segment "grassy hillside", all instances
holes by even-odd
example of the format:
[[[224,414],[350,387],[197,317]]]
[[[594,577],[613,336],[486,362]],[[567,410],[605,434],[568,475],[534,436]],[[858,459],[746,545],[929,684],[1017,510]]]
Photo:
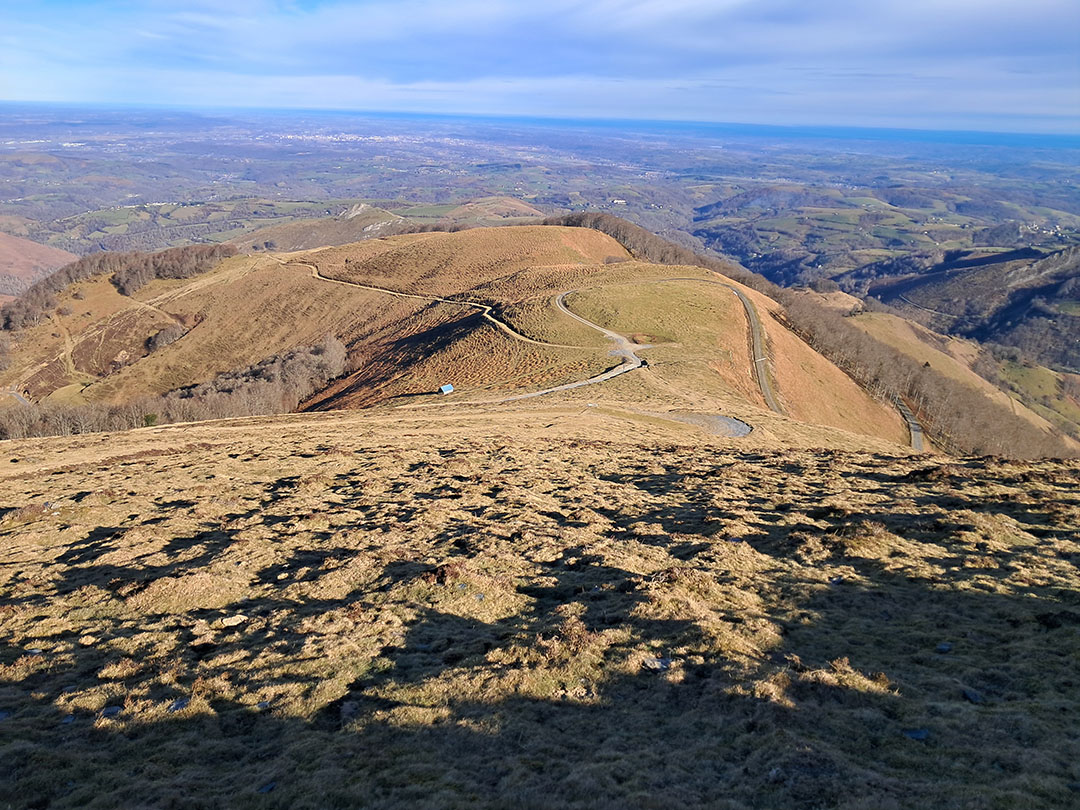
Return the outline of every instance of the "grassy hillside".
[[[1070,427],[1074,431],[1080,430],[1080,422],[1069,419],[1059,412],[1054,419],[1049,419],[998,388],[971,369],[980,354],[978,345],[966,340],[943,336],[903,318],[884,313],[865,313],[851,319],[852,322],[886,344],[894,347],[922,363],[927,363],[947,376],[983,393],[993,400],[1005,404],[1017,415],[1042,430],[1049,430],[1051,426]],[[1015,373],[1015,379],[1018,390],[1029,378],[1034,386],[1033,393],[1040,398],[1049,391],[1042,389],[1046,381],[1040,377],[1037,383],[1033,377],[1046,374],[1052,378],[1055,397],[1061,397],[1055,379],[1060,376],[1048,369],[1032,370],[1031,374]],[[1080,449],[1080,443],[1072,442],[1067,445],[1074,449]]]
[[[28,240],[0,232],[0,296],[14,296],[19,294],[35,281],[76,258],[73,254]]]
[[[1021,362],[1007,361],[1000,365],[999,378],[1036,413],[1076,435],[1080,430],[1080,375],[1055,372],[1044,367]]]
[[[913,277],[897,280],[884,280],[870,286],[870,293],[900,308],[906,313],[943,331],[1016,347],[1040,364],[1072,372],[1080,371],[1080,248],[1074,247],[1047,255],[1034,251],[1016,251],[994,255],[967,255],[933,267]]]
[[[725,413],[746,405],[764,407],[753,371],[747,316],[724,278],[701,268],[666,266],[628,260],[627,251],[607,235],[589,229],[536,226],[403,235],[305,252],[238,256],[193,279],[151,281],[131,296],[121,296],[104,276],[81,281],[65,291],[47,320],[19,334],[0,384],[13,385],[37,401],[121,403],[199,383],[333,334],[347,344],[351,371],[309,401],[307,408],[367,407],[402,397],[424,397],[450,381],[457,399],[481,400],[521,394],[585,380],[621,365],[609,339],[558,310],[554,300],[559,293],[578,289],[571,303],[599,325],[655,345],[642,351],[651,366],[614,388],[640,409],[661,413],[675,406],[708,413]],[[776,319],[778,304],[742,286],[763,318],[767,365],[786,416],[905,445],[907,430],[894,409],[869,399],[848,377],[811,350]]]
[[[711,283],[717,276],[697,282],[679,281],[590,288],[568,299],[577,312],[616,331],[635,336],[639,341],[658,344],[648,352],[650,370],[673,390],[716,396],[736,394],[765,408],[761,394],[750,371],[754,362],[745,333],[745,314],[737,298],[729,290]],[[800,421],[829,425],[865,434],[885,437],[904,445],[908,433],[897,412],[874,401],[850,379],[771,317],[763,318],[780,403],[785,413]],[[759,314],[782,311],[772,300],[743,287],[744,294],[753,297]]]
[[[504,196],[492,196],[477,199],[463,204],[421,205],[395,210],[397,214],[414,222],[425,224],[463,225],[488,226],[502,224],[524,224],[544,216],[542,212],[522,200]]]
[[[405,221],[400,216],[364,203],[356,203],[334,217],[314,218],[303,218],[262,227],[233,238],[232,242],[242,250],[263,250],[286,251],[307,250],[330,245],[339,245],[362,240],[377,235],[391,226]]]
[[[1067,808],[1075,805],[1080,755],[1071,712],[1077,702],[1080,470],[1076,463],[1010,463],[989,459],[931,460],[874,449],[871,441],[810,428],[779,441],[763,430],[733,441],[678,422],[644,421],[604,392],[592,408],[579,401],[279,417],[5,444],[0,487],[0,603],[0,718],[0,802],[13,807],[608,807]],[[765,428],[795,425],[762,411]]]

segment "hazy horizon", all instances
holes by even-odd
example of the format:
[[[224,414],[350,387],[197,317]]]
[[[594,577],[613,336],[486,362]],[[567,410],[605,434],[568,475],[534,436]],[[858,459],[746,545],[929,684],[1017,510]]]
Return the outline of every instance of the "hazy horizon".
[[[705,121],[686,119],[635,118],[602,118],[474,113],[453,111],[437,112],[414,110],[239,106],[201,106],[144,102],[67,102],[0,99],[0,109],[29,108],[52,111],[116,113],[154,112],[240,120],[247,116],[310,116],[323,119],[346,118],[397,121],[416,120],[434,123],[473,122],[480,124],[521,124],[526,126],[609,130],[622,127],[628,134],[674,134],[704,138],[727,137],[813,139],[841,141],[867,141],[985,146],[1080,149],[1080,133],[1037,132],[1028,130],[946,129],[831,125],[827,124],[771,124],[748,121]]]
[[[202,0],[187,3],[43,1],[0,11],[0,99],[13,102],[326,111],[702,123],[1080,135],[1080,63],[1074,31],[1080,30],[1080,6],[1063,0],[906,2],[867,4],[833,0],[808,6],[786,0],[683,0],[661,3],[644,0],[601,0],[587,5],[559,0],[535,7],[503,1],[442,4],[430,0],[343,2],[244,0],[223,6]]]

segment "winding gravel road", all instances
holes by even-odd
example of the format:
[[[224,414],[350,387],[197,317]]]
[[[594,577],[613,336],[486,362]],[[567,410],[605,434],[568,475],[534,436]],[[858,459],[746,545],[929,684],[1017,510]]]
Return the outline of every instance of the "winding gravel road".
[[[492,307],[483,303],[466,300],[460,300],[406,293],[385,288],[332,278],[321,274],[316,266],[303,262],[282,263],[287,265],[308,267],[314,278],[324,281],[385,294],[397,297],[462,306],[479,310],[483,318],[514,339],[543,347],[580,349],[584,347],[550,343],[533,339],[519,333],[508,324],[494,316]]]
[[[644,361],[635,353],[650,346],[635,343],[622,335],[592,322],[572,312],[565,304],[566,296],[578,290],[569,290],[559,293],[554,300],[556,307],[565,314],[584,325],[601,333],[614,342],[616,347],[611,354],[624,357],[624,362],[617,367],[594,377],[529,393],[493,400],[475,401],[470,404],[495,404],[537,397],[552,393],[600,383],[642,367]],[[692,277],[678,277],[647,281],[641,283],[690,282],[703,282],[724,287],[732,291],[742,303],[750,326],[754,374],[763,398],[770,409],[778,413],[783,413],[776,399],[766,366],[764,331],[754,304],[741,290],[730,284],[724,282]],[[512,338],[543,347],[580,349],[585,347],[539,341],[523,335],[504,322],[495,317],[491,306],[475,301],[450,299],[402,292],[381,287],[326,277],[315,265],[305,262],[286,262],[276,259],[282,265],[307,267],[315,279],[403,298],[469,307],[479,310],[483,317]]]

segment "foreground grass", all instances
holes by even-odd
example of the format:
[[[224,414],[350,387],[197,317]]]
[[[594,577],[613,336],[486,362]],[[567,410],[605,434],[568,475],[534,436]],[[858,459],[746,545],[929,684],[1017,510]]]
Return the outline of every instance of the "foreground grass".
[[[4,445],[0,524],[0,804],[13,807],[674,807],[1014,808],[1074,806],[1080,795],[1080,744],[1075,726],[1080,617],[1080,465],[971,459],[952,462],[861,453],[726,448],[502,437],[497,433],[367,429],[361,420],[305,430],[293,419],[290,430],[191,434],[173,428],[174,445],[124,453],[84,441],[66,464],[47,462],[56,445],[40,441]]]

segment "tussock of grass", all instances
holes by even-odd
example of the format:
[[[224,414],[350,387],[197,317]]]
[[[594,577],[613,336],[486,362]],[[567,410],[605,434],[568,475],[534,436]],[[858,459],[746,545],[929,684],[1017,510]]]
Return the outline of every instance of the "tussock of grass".
[[[6,444],[27,471],[0,478],[0,606],[0,719],[1,802],[14,807],[785,807],[1066,807],[1075,803],[1080,745],[1071,727],[1078,696],[1080,468],[1074,463],[956,459],[946,467],[919,457],[544,438],[537,433],[413,423],[381,428],[360,418],[295,419],[198,427],[215,438],[195,444],[183,429],[140,432],[89,448],[96,438]],[[49,454],[69,447],[65,463],[48,463]]]

